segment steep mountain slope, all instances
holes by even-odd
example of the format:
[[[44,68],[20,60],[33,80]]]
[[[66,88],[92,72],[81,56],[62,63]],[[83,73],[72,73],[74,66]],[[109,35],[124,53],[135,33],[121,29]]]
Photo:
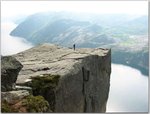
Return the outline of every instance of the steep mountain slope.
[[[39,19],[38,21],[37,18],[29,18],[24,22],[19,25],[16,29],[11,32],[11,35],[23,37],[27,39],[29,41],[35,44],[37,44],[47,42],[61,44],[66,46],[73,43],[78,43],[79,46],[83,44],[90,42],[92,46],[93,43],[98,43],[97,46],[101,44],[105,44],[114,43],[115,41],[114,39],[110,38],[111,37],[103,33],[103,29],[101,26],[94,24],[92,24],[89,22],[76,21],[68,19],[63,19],[50,22],[46,24],[44,22],[42,25],[42,21]]]

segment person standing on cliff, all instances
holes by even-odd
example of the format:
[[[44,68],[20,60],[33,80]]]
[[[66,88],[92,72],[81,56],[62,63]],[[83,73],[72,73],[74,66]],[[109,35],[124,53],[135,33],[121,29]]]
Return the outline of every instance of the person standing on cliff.
[[[73,44],[73,48],[75,52],[75,44]]]

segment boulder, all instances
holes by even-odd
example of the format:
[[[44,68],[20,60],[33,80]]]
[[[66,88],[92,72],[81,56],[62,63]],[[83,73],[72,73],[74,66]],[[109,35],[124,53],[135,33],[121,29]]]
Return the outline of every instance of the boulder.
[[[20,101],[24,98],[28,96],[29,96],[29,92],[26,90],[20,90],[16,91],[12,91],[6,92],[1,92],[1,98],[2,102],[6,101],[7,103],[12,105],[15,104]]]
[[[14,89],[15,87],[15,82],[16,82],[19,71],[22,69],[23,65],[17,60],[13,57],[11,56],[3,56],[1,59],[1,91],[9,91]]]
[[[33,112],[31,113],[40,112],[52,112],[49,107],[49,105],[47,101],[41,96],[35,96],[29,95],[29,92],[25,90],[18,90],[20,91],[15,91],[3,92],[1,93],[2,97],[1,101],[2,105],[1,109],[3,110],[0,110],[4,113],[26,113],[31,112],[29,113]]]

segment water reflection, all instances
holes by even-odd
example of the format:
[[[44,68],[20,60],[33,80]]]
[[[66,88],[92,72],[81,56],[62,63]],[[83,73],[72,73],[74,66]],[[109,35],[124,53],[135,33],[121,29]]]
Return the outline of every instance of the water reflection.
[[[112,64],[112,69],[110,85],[110,90],[109,97],[107,105],[107,112],[148,112],[148,77],[141,74],[140,71],[130,67],[123,65]]]

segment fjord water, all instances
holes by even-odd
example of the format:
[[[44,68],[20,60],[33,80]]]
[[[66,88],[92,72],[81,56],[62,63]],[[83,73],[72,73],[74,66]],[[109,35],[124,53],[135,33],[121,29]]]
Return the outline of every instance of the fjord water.
[[[112,64],[112,70],[110,82],[110,91],[108,100],[107,105],[107,112],[148,112],[148,76],[146,76],[142,75],[140,71],[128,66],[116,64]]]
[[[1,54],[4,55],[10,55],[15,54],[28,49],[32,47],[34,46],[29,42],[24,39],[25,38],[11,36],[10,33],[17,25],[12,22],[2,22],[1,25]]]

